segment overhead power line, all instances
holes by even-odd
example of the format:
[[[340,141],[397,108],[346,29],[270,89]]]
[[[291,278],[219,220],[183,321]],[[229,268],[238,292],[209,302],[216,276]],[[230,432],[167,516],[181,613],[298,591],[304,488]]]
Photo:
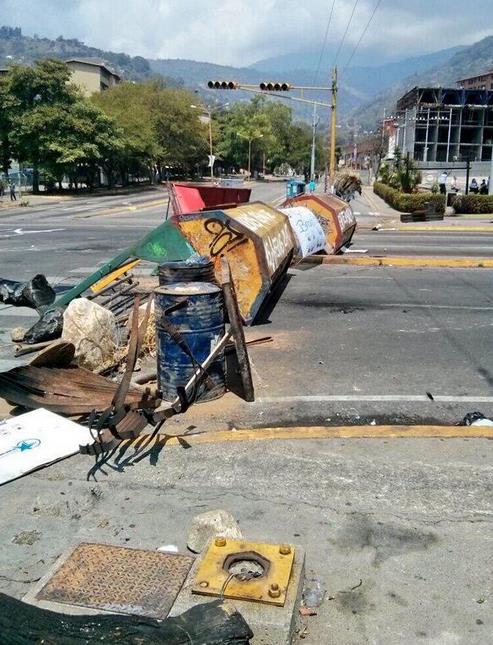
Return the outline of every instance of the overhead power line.
[[[334,60],[333,66],[334,68],[336,64],[341,51],[343,46],[351,24],[356,8],[358,4],[359,0],[355,0],[351,14],[347,24],[346,29],[340,43]]]
[[[383,0],[378,0],[368,21],[360,36],[359,40],[357,42],[349,58],[345,65],[344,70],[347,69],[360,45],[374,17],[382,1]]]
[[[336,0],[333,0],[328,20],[326,28],[323,42],[318,63],[314,77],[314,81],[313,84],[315,85],[318,79],[318,75],[320,70],[327,43],[328,35],[334,11]]]

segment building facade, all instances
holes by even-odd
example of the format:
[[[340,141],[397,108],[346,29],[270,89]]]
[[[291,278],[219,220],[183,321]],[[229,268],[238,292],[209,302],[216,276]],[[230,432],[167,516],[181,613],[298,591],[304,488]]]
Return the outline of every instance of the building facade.
[[[424,88],[414,87],[397,102],[397,112],[392,118],[397,127],[396,143],[404,154],[409,153],[411,157],[420,162],[429,162],[452,163],[469,159],[471,161],[491,161],[493,146],[493,90],[453,88]]]
[[[470,77],[457,81],[457,84],[460,89],[474,89],[493,90],[493,70],[489,70],[489,71],[481,75]]]
[[[71,82],[79,86],[85,96],[89,96],[94,93],[103,91],[119,83],[121,79],[119,75],[112,71],[101,61],[97,61],[82,59],[71,59],[66,61],[66,63],[72,73]]]

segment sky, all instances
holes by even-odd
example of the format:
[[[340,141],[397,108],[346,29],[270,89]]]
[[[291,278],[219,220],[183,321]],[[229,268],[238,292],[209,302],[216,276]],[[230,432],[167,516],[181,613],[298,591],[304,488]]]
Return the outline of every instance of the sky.
[[[318,52],[322,45],[333,0],[217,0],[208,2],[204,0],[0,0],[0,24],[20,26],[26,35],[75,38],[104,50],[121,51],[150,58],[185,58],[227,65],[246,66],[263,59],[298,51]],[[465,10],[464,0],[381,0],[377,12],[354,57],[353,62],[368,64],[407,57],[462,44],[470,44],[493,33],[493,0],[474,0],[474,11]],[[352,9],[356,7],[341,56],[343,62],[349,58],[378,0],[336,0],[328,35],[328,51],[337,50],[349,21]]]

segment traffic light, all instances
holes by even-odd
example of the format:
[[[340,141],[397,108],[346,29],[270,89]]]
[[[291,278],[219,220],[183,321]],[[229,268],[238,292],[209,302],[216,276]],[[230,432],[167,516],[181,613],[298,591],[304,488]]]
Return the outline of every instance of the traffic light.
[[[238,83],[235,81],[214,81],[210,80],[207,84],[209,89],[235,90],[238,89]]]
[[[279,83],[281,82],[261,82],[259,85],[261,91],[288,91],[291,89],[291,85],[286,82]]]

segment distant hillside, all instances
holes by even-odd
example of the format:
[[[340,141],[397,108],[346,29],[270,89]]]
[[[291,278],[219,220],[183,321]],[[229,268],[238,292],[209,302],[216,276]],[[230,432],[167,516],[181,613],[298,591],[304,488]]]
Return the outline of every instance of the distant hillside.
[[[184,59],[148,60],[142,57],[106,51],[87,45],[76,39],[68,39],[61,36],[54,40],[37,36],[25,36],[20,28],[0,27],[0,68],[13,63],[30,64],[37,59],[49,57],[64,59],[76,57],[102,59],[125,78],[131,80],[144,80],[158,76],[163,77],[169,84],[183,86],[198,92],[207,100],[233,103],[251,98],[252,94],[240,91],[219,92],[207,90],[207,81],[211,79],[236,80],[243,83],[256,84],[263,80],[285,80],[295,85],[313,84],[313,71],[318,62],[318,55],[309,52],[270,59],[257,63],[263,69],[224,66]],[[353,115],[363,124],[373,124],[382,113],[384,104],[391,106],[397,96],[418,82],[449,82],[465,74],[484,70],[487,59],[491,63],[492,38],[484,40],[471,48],[455,48],[383,65],[354,67],[340,71],[338,111],[341,119]],[[293,107],[298,117],[311,120],[311,106],[285,100],[286,104]],[[330,99],[327,91],[309,94],[313,98],[326,102]],[[318,83],[329,85],[328,74],[319,74]],[[320,108],[319,112],[323,124],[327,112]],[[375,98],[380,93],[390,87],[394,89]],[[282,72],[278,68],[287,64],[291,65]],[[267,64],[272,64],[275,68],[269,71]]]
[[[0,31],[0,67],[6,67],[12,63],[29,64],[38,59],[48,57],[64,59],[73,58],[93,58],[102,59],[107,62],[110,66],[129,80],[140,80],[148,78],[153,75],[149,62],[143,57],[132,57],[124,53],[115,53],[88,46],[76,39],[66,39],[60,36],[55,40],[36,36],[32,37],[24,36],[20,28],[1,26]]]
[[[489,36],[476,43],[457,52],[447,61],[436,65],[426,71],[410,75],[402,81],[396,84],[390,89],[380,94],[374,99],[355,109],[351,116],[364,128],[372,128],[378,120],[382,118],[384,107],[388,113],[394,109],[396,101],[407,91],[415,86],[446,86],[455,87],[457,80],[469,76],[473,76],[493,68],[493,36]]]

